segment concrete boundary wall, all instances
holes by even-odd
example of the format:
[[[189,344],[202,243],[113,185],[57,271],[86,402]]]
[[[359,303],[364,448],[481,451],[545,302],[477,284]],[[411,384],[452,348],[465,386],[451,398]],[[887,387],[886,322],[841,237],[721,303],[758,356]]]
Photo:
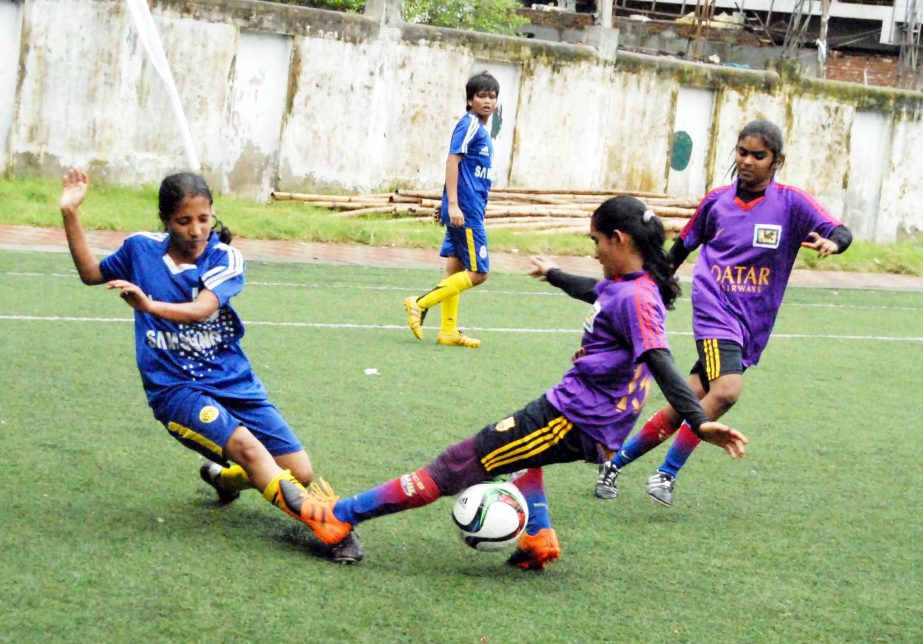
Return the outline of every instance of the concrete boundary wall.
[[[152,7],[207,180],[220,191],[266,199],[270,191],[367,191],[404,187],[431,188],[441,185],[450,130],[464,110],[464,80],[486,64],[502,69],[519,85],[499,97],[513,101],[493,129],[509,149],[496,185],[594,189],[626,189],[664,192],[726,183],[737,131],[753,117],[777,121],[787,136],[787,161],[778,179],[809,190],[864,238],[889,242],[923,232],[923,94],[825,81],[807,81],[789,73],[737,69],[622,53],[614,61],[590,47],[495,36],[408,24],[386,25],[364,16],[244,0],[152,0]],[[185,164],[181,142],[162,83],[146,59],[125,5],[117,0],[0,0],[4,57],[0,57],[0,145],[9,174],[54,177],[70,164],[86,167],[99,179],[119,183],[154,183]],[[713,110],[708,122],[691,129],[686,109]],[[695,146],[681,168],[673,145]]]

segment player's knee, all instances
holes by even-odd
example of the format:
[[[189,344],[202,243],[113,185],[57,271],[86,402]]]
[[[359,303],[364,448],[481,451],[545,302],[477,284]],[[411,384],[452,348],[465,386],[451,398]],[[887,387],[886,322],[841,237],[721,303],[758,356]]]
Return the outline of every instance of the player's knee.
[[[469,272],[470,277],[473,285],[476,286],[483,283],[488,279],[489,273],[475,272]]]
[[[720,379],[712,383],[709,395],[722,414],[731,409],[736,403],[741,395],[742,389],[739,382],[732,380],[724,382]]]
[[[232,435],[225,446],[224,451],[226,457],[242,466],[247,472],[251,471],[254,464],[258,463],[263,459],[268,456],[267,450],[250,431],[243,427],[239,427]]]
[[[300,466],[290,470],[294,477],[303,485],[307,487],[313,481],[314,477],[313,467],[309,463],[305,466]]]

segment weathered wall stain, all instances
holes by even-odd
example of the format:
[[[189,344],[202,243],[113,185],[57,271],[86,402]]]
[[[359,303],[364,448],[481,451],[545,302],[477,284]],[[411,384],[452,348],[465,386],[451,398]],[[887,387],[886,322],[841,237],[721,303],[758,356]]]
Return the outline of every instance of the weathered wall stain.
[[[364,16],[246,0],[155,0],[151,5],[207,177],[225,190],[265,197],[266,185],[289,191],[364,191],[393,186],[432,188],[442,183],[448,136],[463,107],[465,81],[480,60],[519,66],[515,119],[504,119],[504,133],[512,138],[509,182],[529,187],[666,190],[673,144],[677,93],[682,86],[714,92],[714,105],[704,173],[710,188],[725,182],[738,130],[753,117],[774,120],[786,131],[788,159],[779,179],[811,190],[835,213],[876,222],[867,235],[884,242],[923,232],[923,162],[923,93],[800,78],[789,65],[770,71],[744,70],[620,52],[615,62],[601,58],[593,48],[414,25],[384,26]],[[137,41],[130,18],[117,0],[32,0],[23,6],[19,60],[0,61],[16,75],[16,94],[0,98],[13,103],[7,151],[9,172],[56,177],[67,165],[92,165],[111,182],[152,183],[184,164],[182,148],[163,88]],[[279,130],[271,150],[254,138],[261,125],[235,107],[234,80],[241,64],[242,32],[280,36],[292,44],[283,70],[278,99]],[[877,212],[847,207],[846,194],[863,167],[850,159],[850,141],[862,139],[857,111],[881,113],[889,124]],[[75,52],[73,32],[82,34]]]

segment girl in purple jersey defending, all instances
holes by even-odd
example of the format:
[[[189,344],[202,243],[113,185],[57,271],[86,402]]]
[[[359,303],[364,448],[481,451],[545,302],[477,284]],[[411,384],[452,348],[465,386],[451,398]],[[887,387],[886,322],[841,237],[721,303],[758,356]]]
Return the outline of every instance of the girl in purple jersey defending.
[[[188,172],[165,177],[159,190],[159,213],[166,232],[131,234],[115,253],[98,262],[87,243],[78,213],[90,183],[85,172],[72,168],[64,175],[60,208],[71,254],[81,280],[88,285],[105,284],[116,291],[135,312],[136,358],[151,410],[173,438],[209,459],[199,468],[202,479],[216,490],[220,503],[235,501],[242,489],[255,488],[278,507],[300,521],[300,514],[287,507],[278,487],[281,480],[302,492],[315,475],[307,452],[273,404],[239,344],[244,328],[229,300],[243,289],[245,264],[239,252],[230,246],[231,232],[222,226],[214,230],[213,196],[203,178]],[[355,563],[362,559],[362,547],[353,533],[324,553],[340,563]]]
[[[775,124],[758,120],[750,123],[739,132],[735,159],[736,182],[709,192],[678,236],[668,254],[674,271],[694,249],[702,248],[694,268],[692,289],[693,329],[699,357],[687,382],[700,399],[705,414],[717,420],[735,404],[742,391],[744,370],[756,365],[769,339],[799,248],[814,248],[820,257],[844,252],[852,241],[851,233],[807,192],[777,182],[774,176],[784,161],[782,133]],[[614,456],[600,467],[595,493],[598,498],[617,499],[619,470],[680,430],[658,471],[648,478],[647,489],[651,498],[665,506],[672,506],[675,478],[700,440],[690,429],[674,405],[669,404],[658,411]]]
[[[304,520],[324,543],[337,544],[359,522],[432,503],[441,496],[457,494],[468,486],[509,473],[529,504],[529,523],[508,563],[523,569],[540,570],[560,556],[560,546],[550,520],[543,482],[542,466],[575,461],[601,462],[600,445],[609,450],[618,450],[641,411],[653,379],[698,437],[723,447],[731,457],[745,456],[746,438],[736,430],[708,419],[697,398],[676,370],[666,342],[663,323],[664,311],[680,292],[663,248],[664,234],[661,222],[636,198],[620,197],[604,202],[593,214],[590,231],[605,280],[567,274],[542,258],[534,258],[532,274],[593,305],[583,325],[582,343],[562,381],[528,405],[442,452],[428,465],[348,498],[327,497],[281,482],[282,492],[290,508],[299,508]]]

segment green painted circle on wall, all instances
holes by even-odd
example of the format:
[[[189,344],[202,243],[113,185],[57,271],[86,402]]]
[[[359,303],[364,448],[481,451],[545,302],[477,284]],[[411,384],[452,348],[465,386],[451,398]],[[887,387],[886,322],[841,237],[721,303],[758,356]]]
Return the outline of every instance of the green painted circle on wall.
[[[682,171],[688,166],[691,156],[693,143],[690,135],[684,131],[678,131],[674,133],[673,144],[671,159],[671,169],[678,171]]]

